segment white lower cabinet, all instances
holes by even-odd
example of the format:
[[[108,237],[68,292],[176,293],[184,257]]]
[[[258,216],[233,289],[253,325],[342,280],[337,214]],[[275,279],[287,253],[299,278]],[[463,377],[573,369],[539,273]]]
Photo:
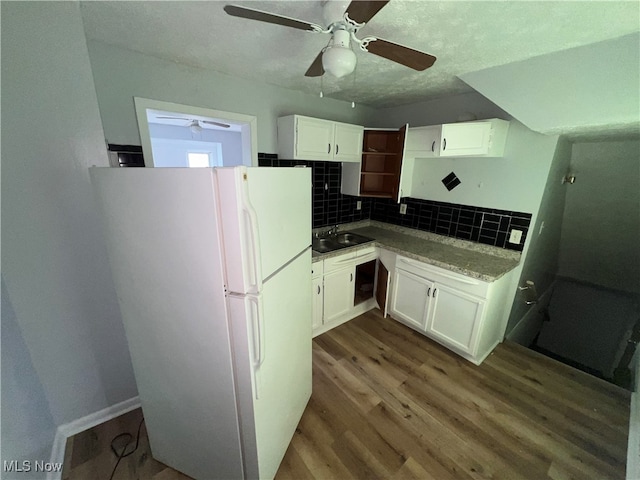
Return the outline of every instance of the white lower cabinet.
[[[503,338],[507,319],[504,311],[508,282],[508,274],[497,281],[491,283],[452,272],[408,258],[398,256],[393,277],[390,314],[394,318],[431,338],[476,364],[480,364]]]
[[[477,335],[482,317],[485,301],[445,285],[439,283],[433,291],[432,305],[426,330],[435,338],[456,346],[468,353],[473,354]]]
[[[323,321],[326,323],[337,319],[349,312],[353,308],[354,302],[354,282],[355,266],[353,263],[349,266],[345,267],[324,275],[324,298]]]
[[[375,307],[376,303],[373,287],[375,276],[375,264],[378,254],[376,247],[371,246],[355,250],[333,257],[312,264],[312,285],[314,297],[313,306],[313,336],[323,333]]]
[[[430,301],[431,301],[430,293],[433,288],[434,283],[420,276],[414,274],[402,269],[397,268],[395,272],[393,283],[394,287],[390,311],[392,315],[398,317],[413,326],[421,330],[425,330]]]

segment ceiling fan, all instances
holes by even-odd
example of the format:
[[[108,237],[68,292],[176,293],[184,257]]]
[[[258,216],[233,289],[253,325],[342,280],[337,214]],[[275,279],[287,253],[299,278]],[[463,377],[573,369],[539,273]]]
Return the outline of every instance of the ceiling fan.
[[[213,125],[224,128],[230,128],[229,124],[206,120],[201,120],[182,117],[166,116],[158,116],[155,118],[162,119],[169,119],[184,120],[190,122],[185,126],[190,128],[193,133],[198,133],[202,131],[202,124],[208,124]]]
[[[350,74],[355,69],[356,56],[351,47],[351,42],[357,44],[360,49],[419,71],[425,70],[434,64],[436,57],[377,37],[371,36],[360,39],[354,34],[361,28],[389,2],[389,0],[354,0],[350,2],[342,0],[329,0],[324,3],[323,12],[326,28],[316,24],[266,12],[234,5],[227,5],[223,8],[227,14],[238,17],[270,23],[312,32],[332,34],[328,44],[317,56],[305,74],[308,77],[322,76],[326,71],[337,78]]]

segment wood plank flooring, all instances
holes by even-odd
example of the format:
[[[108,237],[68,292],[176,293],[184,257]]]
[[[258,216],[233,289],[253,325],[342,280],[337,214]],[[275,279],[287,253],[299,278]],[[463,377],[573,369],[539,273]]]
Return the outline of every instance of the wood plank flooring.
[[[275,479],[500,479],[623,479],[625,475],[630,392],[509,342],[502,344],[478,367],[395,321],[381,318],[379,310],[373,310],[313,340],[313,394]],[[68,440],[63,479],[108,478],[116,460],[108,445],[112,437],[123,430],[135,434],[140,416],[139,411],[120,417],[118,425],[109,427],[110,421]],[[188,478],[152,459],[143,427],[140,451],[122,460],[114,479],[183,479]]]

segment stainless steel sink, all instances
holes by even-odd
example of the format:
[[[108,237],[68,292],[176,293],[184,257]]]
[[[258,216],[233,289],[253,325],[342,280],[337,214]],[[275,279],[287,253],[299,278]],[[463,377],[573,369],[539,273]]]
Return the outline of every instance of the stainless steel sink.
[[[312,249],[319,253],[325,253],[371,241],[374,239],[360,235],[348,232],[343,232],[335,235],[327,236],[328,237],[313,238],[312,243]]]
[[[343,245],[336,242],[333,238],[326,237],[324,238],[313,238],[312,243],[312,249],[319,253],[325,253],[333,251],[339,249],[347,247],[347,245]]]
[[[342,245],[349,246],[356,245],[368,242],[373,240],[373,239],[361,235],[348,232],[344,232],[338,234],[334,237],[336,242]]]

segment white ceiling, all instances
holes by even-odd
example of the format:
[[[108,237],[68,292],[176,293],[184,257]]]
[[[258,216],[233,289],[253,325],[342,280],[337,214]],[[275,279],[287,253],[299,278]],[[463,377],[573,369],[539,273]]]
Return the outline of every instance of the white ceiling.
[[[356,72],[338,81],[325,75],[323,88],[325,96],[379,107],[395,106],[470,91],[470,87],[458,79],[458,75],[620,36],[640,30],[640,1],[594,1],[440,1],[392,0],[359,33],[359,37],[374,35],[435,55],[438,59],[433,67],[423,72],[417,72],[371,54],[359,52]],[[303,75],[315,57],[328,41],[330,36],[228,16],[222,9],[227,2],[217,1],[120,2],[116,1],[88,1],[81,4],[87,38],[170,60],[318,95],[321,84],[320,78],[307,78]],[[322,1],[232,1],[231,3],[322,24]]]

